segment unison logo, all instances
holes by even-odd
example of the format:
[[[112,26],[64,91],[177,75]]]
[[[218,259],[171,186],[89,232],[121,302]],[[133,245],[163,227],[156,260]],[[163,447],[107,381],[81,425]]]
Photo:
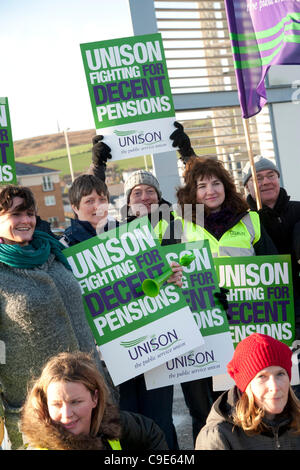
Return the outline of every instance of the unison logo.
[[[115,130],[114,133],[118,136],[118,140],[120,147],[125,147],[133,145],[142,145],[144,144],[151,145],[156,143],[162,141],[161,131],[146,132],[140,131],[142,132],[136,132],[135,130],[125,131],[121,131]]]
[[[177,334],[174,328],[173,331],[168,331],[159,335],[153,335],[148,338],[148,336],[144,336],[131,341],[123,342],[120,343],[123,347],[127,349],[129,355],[132,360],[136,360],[155,351],[162,351],[172,346],[180,340],[177,335]]]
[[[217,363],[214,356],[214,350],[209,351],[197,352],[195,355],[193,351],[186,355],[183,355],[172,360],[167,362],[166,365],[168,370],[172,370],[184,367],[202,367]]]

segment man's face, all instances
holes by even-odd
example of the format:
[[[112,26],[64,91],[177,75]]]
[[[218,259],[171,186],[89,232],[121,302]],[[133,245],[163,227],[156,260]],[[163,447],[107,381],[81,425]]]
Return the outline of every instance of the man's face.
[[[153,207],[157,208],[157,205],[159,201],[158,195],[154,187],[148,185],[140,184],[133,188],[130,194],[129,201],[128,205],[131,207],[132,214],[140,216],[145,215],[150,213]]]
[[[257,178],[261,199],[262,204],[266,205],[273,208],[276,203],[280,190],[280,182],[279,177],[276,171],[272,170],[263,170],[258,172],[257,173]],[[247,181],[246,187],[253,199],[255,200],[255,192],[254,185],[252,177]]]

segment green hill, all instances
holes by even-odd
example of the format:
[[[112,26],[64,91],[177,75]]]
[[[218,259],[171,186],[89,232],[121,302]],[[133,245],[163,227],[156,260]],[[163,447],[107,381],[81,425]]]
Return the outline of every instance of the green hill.
[[[61,171],[60,175],[61,179],[70,175],[70,171],[66,148],[64,139],[61,139],[61,134],[56,134],[51,136],[42,136],[39,138],[28,139],[14,143],[16,160],[22,162],[59,170]],[[90,143],[84,143],[77,146],[72,140],[72,133],[70,133],[69,143],[70,147],[70,151],[73,169],[75,175],[80,174],[88,170],[91,160],[91,150],[92,148],[91,137],[89,136]],[[123,170],[145,168],[144,156],[140,157],[112,162],[109,161],[107,167],[108,173],[110,169],[115,173],[121,173]],[[148,168],[152,168],[152,160],[150,154],[147,157],[147,164]],[[36,153],[40,149],[44,149],[43,153]],[[62,148],[54,148],[59,146]],[[83,138],[81,140],[87,140]]]

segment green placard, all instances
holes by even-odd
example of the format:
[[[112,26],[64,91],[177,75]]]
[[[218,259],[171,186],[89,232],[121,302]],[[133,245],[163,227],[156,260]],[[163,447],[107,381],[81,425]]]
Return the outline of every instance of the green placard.
[[[235,346],[244,338],[255,332],[269,335],[291,346],[295,336],[295,321],[293,291],[292,275],[290,255],[278,255],[274,256],[239,257],[231,258],[215,258],[214,261],[220,285],[229,289],[228,299],[229,303],[229,308],[227,312],[232,339]]]
[[[179,261],[180,257],[186,254],[195,254],[195,260],[187,267],[183,268],[183,280],[182,293],[193,314],[195,320],[203,336],[208,336],[228,332],[228,321],[223,307],[219,300],[214,296],[214,292],[219,292],[219,288],[218,281],[208,240],[201,242],[191,242],[187,244],[183,243],[170,246],[162,247],[162,252],[164,252],[168,261]]]
[[[8,102],[8,98],[0,98],[0,184],[16,184],[17,182],[15,164],[13,143],[9,110]]]
[[[148,35],[136,36],[83,44],[80,45],[96,129],[138,122],[170,117],[174,117],[175,113],[168,75],[161,34],[157,33]]]
[[[146,297],[142,290],[141,285],[146,278],[157,278],[170,267],[160,251],[161,248],[152,230],[148,217],[142,217],[128,224],[123,224],[107,232],[64,250],[65,255],[81,288],[86,315],[88,321],[98,345],[106,344],[128,333],[166,316],[178,309],[186,307],[186,303],[179,288],[170,284],[161,289],[160,295],[154,298]]]
[[[232,357],[234,350],[226,314],[221,302],[213,294],[219,291],[218,281],[208,240],[192,242],[161,247],[168,261],[179,261],[182,256],[193,254],[195,259],[189,266],[183,268],[183,280],[182,293],[192,312],[197,325],[204,339],[204,344],[168,361],[162,365],[145,373],[145,378],[147,389],[151,389],[194,380],[226,373],[226,366]]]
[[[142,284],[145,279],[156,279],[169,270],[169,265],[163,254],[147,217],[141,217],[128,224],[123,224],[116,228],[65,250],[64,253],[82,290],[82,297],[87,319],[112,378],[116,385],[158,366],[175,357],[203,344],[203,338],[194,320],[180,288],[171,283],[162,284],[156,297],[149,297],[143,292]]]

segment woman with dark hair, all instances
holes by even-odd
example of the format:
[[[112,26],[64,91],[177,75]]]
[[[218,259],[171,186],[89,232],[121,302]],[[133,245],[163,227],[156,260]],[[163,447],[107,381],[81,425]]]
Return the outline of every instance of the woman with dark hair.
[[[40,376],[35,382],[28,394],[22,411],[21,428],[28,449],[60,450],[124,450],[128,451],[161,450],[168,449],[163,433],[157,425],[150,419],[138,414],[122,411],[115,405],[111,403],[106,385],[93,360],[88,354],[77,352],[73,353],[62,353],[51,358],[44,367]]]
[[[266,255],[277,254],[276,249],[271,240],[264,230],[260,223],[259,216],[256,212],[250,212],[247,203],[237,191],[232,178],[221,162],[210,158],[205,159],[198,157],[187,160],[184,176],[185,185],[177,190],[177,197],[181,215],[176,217],[175,222],[176,226],[174,230],[178,239],[182,242],[188,242],[208,240],[213,257]],[[212,405],[219,394],[213,392],[211,376],[203,379],[187,382],[181,384],[186,403],[192,416],[194,441],[205,422]],[[223,292],[220,299],[225,307],[226,303],[225,293]]]
[[[74,217],[71,221],[71,225],[65,230],[64,235],[60,238],[60,242],[66,246],[72,246],[89,239],[101,233],[106,232],[118,226],[118,221],[108,214],[110,194],[104,181],[91,174],[83,174],[74,179],[68,194],[71,206],[74,213]]]
[[[213,256],[244,256],[277,254],[277,250],[261,225],[259,219],[259,215],[255,212],[249,211],[249,207],[242,195],[238,193],[232,178],[221,162],[210,158],[204,159],[198,157],[188,161],[186,166],[184,175],[185,185],[177,191],[178,203],[182,212],[181,220],[183,232],[183,241],[195,241],[208,239]],[[201,207],[204,207],[204,221],[202,216]]]
[[[64,351],[75,351],[79,350],[92,353],[100,371],[109,380],[100,360],[91,331],[85,316],[80,288],[62,251],[64,247],[60,242],[47,233],[36,230],[36,204],[32,193],[29,188],[10,185],[0,189],[0,338],[6,348],[6,364],[0,364],[0,412],[4,404],[5,425],[13,448],[20,447],[22,440],[18,427],[19,412],[26,396],[28,381],[32,374],[38,374],[49,356]]]
[[[292,352],[287,345],[267,335],[255,333],[242,340],[237,346],[232,359],[228,365],[228,372],[234,380],[236,385],[231,389],[223,393],[214,404],[208,418],[205,426],[198,435],[196,443],[196,450],[300,450],[300,403],[294,394],[290,384],[292,363],[291,358]]]

